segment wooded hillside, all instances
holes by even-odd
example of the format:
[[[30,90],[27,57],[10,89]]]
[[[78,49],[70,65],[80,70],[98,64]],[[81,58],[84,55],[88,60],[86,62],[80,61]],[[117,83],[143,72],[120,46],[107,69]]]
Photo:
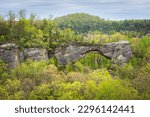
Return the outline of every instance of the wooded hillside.
[[[149,34],[150,28],[150,19],[140,20],[131,20],[115,21],[107,20],[87,14],[82,13],[72,14],[52,19],[39,19],[36,15],[32,14],[27,19],[25,10],[21,10],[17,13],[10,11],[4,16],[0,15],[0,44],[11,43],[18,45],[21,50],[28,48],[44,48],[48,50],[49,56],[49,61],[36,61],[28,60],[24,61],[16,68],[9,69],[7,64],[4,61],[0,60],[0,99],[56,99],[105,99],[150,99],[150,38]],[[128,62],[121,66],[114,64],[108,59],[96,52],[90,52],[80,60],[74,63],[70,63],[64,66],[58,64],[54,52],[57,47],[63,47],[69,45],[83,45],[87,46],[92,45],[101,45],[105,43],[121,41],[119,40],[125,40],[130,42],[133,56]]]

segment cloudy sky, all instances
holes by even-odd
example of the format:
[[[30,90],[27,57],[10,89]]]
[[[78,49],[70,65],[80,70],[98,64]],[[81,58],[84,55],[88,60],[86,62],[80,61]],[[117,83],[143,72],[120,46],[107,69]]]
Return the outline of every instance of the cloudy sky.
[[[0,0],[0,14],[6,14],[7,11],[12,10],[17,12],[20,9],[26,9],[26,10],[28,16],[31,12],[37,14],[40,18],[47,17],[50,15],[52,15],[55,17],[64,15],[72,13],[78,13],[82,12],[87,13],[94,15],[96,15],[106,19],[120,20],[121,19],[145,19],[150,19],[150,0]]]

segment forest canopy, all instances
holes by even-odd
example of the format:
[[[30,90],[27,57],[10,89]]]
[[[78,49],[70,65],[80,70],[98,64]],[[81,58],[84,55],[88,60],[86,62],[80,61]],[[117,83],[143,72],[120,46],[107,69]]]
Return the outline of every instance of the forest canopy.
[[[0,14],[0,44],[11,43],[18,45],[21,49],[38,47],[48,49],[49,55],[49,61],[36,61],[28,60],[24,61],[16,68],[9,69],[7,63],[6,63],[0,59],[0,99],[56,99],[54,100],[63,99],[84,99],[88,100],[93,99],[150,99],[150,31],[150,19],[140,20],[141,19],[133,20],[128,20],[114,21],[108,20],[87,14],[83,13],[78,13],[60,17],[54,19],[48,18],[40,19],[35,14],[31,14],[29,18],[26,17],[26,10],[21,10],[18,12],[10,11],[4,16]],[[106,58],[97,53],[93,52],[89,53],[80,60],[74,63],[67,64],[66,66],[59,65],[55,57],[54,52],[55,48],[72,44],[83,45],[98,45],[100,44],[119,41],[120,40],[125,40],[129,41],[132,49],[133,56],[127,63],[122,66],[118,66],[112,63]]]

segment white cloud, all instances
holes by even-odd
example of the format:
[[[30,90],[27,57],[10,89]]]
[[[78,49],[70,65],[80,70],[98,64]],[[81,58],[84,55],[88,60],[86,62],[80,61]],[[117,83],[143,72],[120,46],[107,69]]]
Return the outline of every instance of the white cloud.
[[[8,11],[8,10],[12,10],[16,11],[20,9],[26,9],[28,13],[29,12],[33,12],[37,14],[42,17],[47,16],[50,14],[55,15],[53,16],[58,16],[70,13],[81,12],[92,13],[90,14],[98,15],[105,18],[114,19],[141,18],[149,18],[150,14],[149,10],[150,8],[150,0],[31,0],[0,0],[0,13],[4,13]]]

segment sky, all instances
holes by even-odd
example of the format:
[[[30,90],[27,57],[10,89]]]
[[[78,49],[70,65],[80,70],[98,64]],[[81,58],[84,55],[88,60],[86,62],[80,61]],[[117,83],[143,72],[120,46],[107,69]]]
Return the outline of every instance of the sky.
[[[37,15],[41,18],[46,18],[51,15],[54,17],[56,17],[74,13],[87,13],[89,14],[98,16],[102,18],[113,20],[135,19],[150,19],[150,0],[0,0],[0,14],[4,15],[5,14],[10,10],[17,12],[17,11],[21,9],[25,9],[28,17],[30,13],[33,13]]]

